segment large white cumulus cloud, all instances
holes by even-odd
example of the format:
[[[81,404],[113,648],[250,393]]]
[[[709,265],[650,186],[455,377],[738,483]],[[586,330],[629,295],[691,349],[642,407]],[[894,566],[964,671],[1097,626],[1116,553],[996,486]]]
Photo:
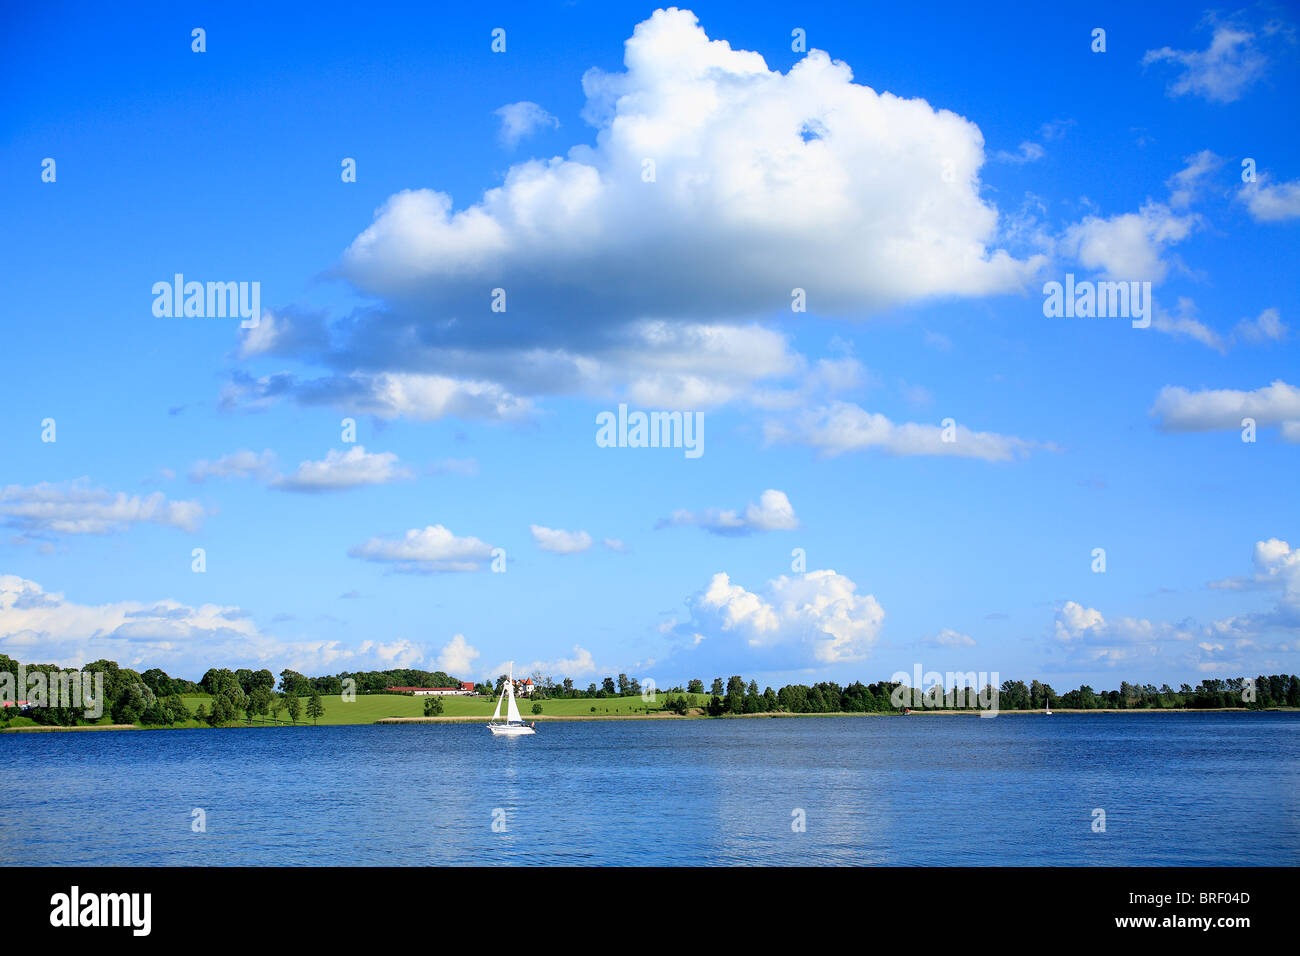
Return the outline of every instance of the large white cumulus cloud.
[[[718,639],[739,638],[748,658],[760,660],[770,665],[803,667],[864,660],[877,641],[886,614],[874,595],[858,593],[855,581],[832,570],[816,570],[803,575],[783,576],[768,582],[761,592],[753,592],[733,582],[726,573],[715,573],[706,589],[691,600],[692,620],[684,631]]]
[[[761,56],[709,38],[689,10],[660,10],[636,27],[625,48],[625,71],[584,75],[585,117],[598,129],[594,144],[511,166],[502,184],[467,204],[431,188],[393,194],[343,255],[335,272],[379,304],[336,322],[281,311],[273,329],[246,336],[241,354],[304,358],[331,371],[313,382],[289,376],[241,379],[227,399],[254,404],[277,395],[358,406],[420,419],[460,413],[461,405],[436,396],[497,388],[498,401],[468,406],[475,416],[512,417],[540,395],[621,393],[635,400],[700,406],[753,398],[761,387],[807,373],[807,360],[789,350],[786,336],[756,323],[789,313],[793,289],[804,289],[809,311],[860,318],[882,308],[942,296],[982,296],[1021,288],[1040,264],[997,249],[998,211],[981,197],[982,133],[973,123],[949,111],[855,83],[849,66],[814,50],[786,73],[769,69]],[[441,384],[426,402],[417,384],[425,377]],[[505,311],[491,311],[493,289],[505,290]],[[392,382],[403,381],[403,402],[392,401]]]
[[[574,311],[591,319],[655,315],[693,317],[760,314],[786,305],[793,287],[804,287],[818,309],[859,311],[944,294],[979,295],[1018,286],[1027,266],[987,246],[997,230],[997,211],[979,197],[978,171],[985,157],[978,127],[954,113],[854,83],[850,67],[814,50],[785,74],[768,69],[762,57],[709,38],[689,10],[660,10],[638,26],[626,44],[625,73],[588,72],[582,84],[588,97],[587,118],[599,127],[596,146],[571,149],[569,157],[519,164],[475,205],[454,212],[451,197],[426,189],[393,196],[345,255],[342,272],[367,291],[394,297],[416,296],[455,309],[476,300],[486,321],[486,287],[518,288],[521,309],[561,295]],[[654,182],[644,182],[648,160],[654,163]]]

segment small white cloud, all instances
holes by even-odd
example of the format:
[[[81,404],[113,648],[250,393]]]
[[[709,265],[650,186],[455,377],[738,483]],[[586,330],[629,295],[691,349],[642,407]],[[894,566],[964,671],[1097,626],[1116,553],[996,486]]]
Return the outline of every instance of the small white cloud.
[[[473,662],[480,657],[480,652],[467,641],[463,634],[456,634],[449,642],[442,647],[437,658],[437,667],[448,674],[463,679],[472,671]]]
[[[1235,101],[1265,73],[1268,60],[1258,47],[1255,34],[1249,30],[1225,23],[1215,25],[1209,47],[1201,51],[1183,51],[1166,47],[1146,51],[1142,61],[1143,66],[1167,62],[1182,66],[1182,71],[1168,87],[1170,97],[1189,95],[1199,96],[1210,102],[1226,103]]]
[[[1281,319],[1280,310],[1274,307],[1263,310],[1255,319],[1243,318],[1236,327],[1234,334],[1247,341],[1255,344],[1286,341],[1289,329]]]
[[[1055,140],[1063,138],[1071,128],[1078,124],[1074,119],[1056,119],[1043,124],[1040,128],[1040,132],[1043,138],[1049,140]]]
[[[348,550],[350,556],[370,561],[393,564],[396,570],[404,572],[470,572],[480,570],[483,562],[491,557],[492,547],[475,537],[458,537],[441,524],[408,530],[402,538],[386,538],[378,536]]]
[[[1124,213],[1108,218],[1090,216],[1066,229],[1061,241],[1061,252],[1075,259],[1085,268],[1101,272],[1111,279],[1162,282],[1169,268],[1163,257],[1167,248],[1186,239],[1200,223],[1196,215],[1181,216],[1173,213],[1167,205],[1149,200],[1135,213]]]
[[[1171,313],[1156,305],[1152,319],[1151,327],[1163,333],[1178,337],[1191,338],[1222,354],[1227,351],[1227,344],[1219,334],[1195,317],[1196,308],[1190,299],[1179,297],[1176,312]]]
[[[576,644],[573,647],[574,657],[548,661],[534,661],[531,667],[531,671],[555,675],[557,680],[563,677],[574,677],[596,673],[599,669],[595,662],[591,652]]]
[[[604,538],[603,543],[606,548],[617,553],[627,553],[629,549],[625,543],[621,539],[613,538]]]
[[[1017,152],[999,151],[993,155],[994,160],[1018,165],[1039,160],[1046,154],[1043,145],[1030,141],[1021,142]]]
[[[250,477],[265,478],[272,473],[276,457],[272,451],[266,450],[259,454],[249,450],[242,450],[220,457],[214,461],[198,460],[190,469],[189,476],[192,481],[201,483],[210,478]]]
[[[31,486],[10,485],[0,488],[0,516],[6,525],[20,529],[25,534],[105,534],[124,530],[133,524],[150,523],[191,531],[197,530],[206,512],[197,501],[169,501],[161,491],[145,496],[133,496],[90,487],[88,477],[74,481],[63,483],[41,483]]]
[[[1238,192],[1238,198],[1245,202],[1252,218],[1258,222],[1280,222],[1300,218],[1300,180],[1295,180],[1273,184],[1265,174],[1261,174],[1257,183],[1244,184]]]
[[[926,455],[973,458],[991,461],[1008,461],[1027,456],[1033,449],[1054,447],[1011,436],[988,432],[975,432],[963,425],[957,425],[953,431],[954,441],[945,441],[945,430],[942,426],[914,423],[897,424],[880,414],[867,412],[854,403],[835,402],[826,407],[810,410],[792,422],[769,421],[764,427],[768,442],[795,442],[808,445],[832,456],[851,451],[877,449],[888,454],[902,456]]]
[[[1167,183],[1171,191],[1169,205],[1176,209],[1185,209],[1198,199],[1207,176],[1222,167],[1224,160],[1207,149],[1187,158],[1185,167],[1173,175]]]
[[[501,121],[500,138],[503,144],[512,149],[523,139],[542,128],[558,129],[560,124],[559,120],[537,104],[530,101],[520,101],[496,109],[495,114]]]
[[[529,527],[533,538],[538,547],[543,550],[563,554],[579,553],[588,550],[592,544],[592,537],[585,531],[576,531],[572,532],[559,529],[553,529],[534,524]]]
[[[411,472],[398,464],[398,456],[393,453],[367,453],[362,445],[356,445],[343,452],[331,448],[323,461],[303,461],[294,473],[278,477],[271,482],[272,487],[290,491],[317,492],[381,484],[412,477]]]
[[[924,643],[932,647],[951,648],[970,647],[976,645],[976,641],[970,636],[951,629],[945,628],[938,633],[925,638]]]
[[[742,514],[734,510],[721,510],[715,509],[699,512],[693,512],[683,509],[676,510],[670,518],[660,522],[659,526],[698,526],[717,534],[730,535],[741,535],[765,531],[798,529],[799,524],[792,505],[785,493],[775,489],[767,489],[761,494],[758,503],[750,502]]]
[[[1157,419],[1161,430],[1169,432],[1200,432],[1241,429],[1243,418],[1253,418],[1258,426],[1300,424],[1300,388],[1278,380],[1267,386],[1251,391],[1227,389],[1191,391],[1179,386],[1164,386],[1149,413]]]
[[[389,642],[381,642],[370,640],[363,640],[357,649],[357,653],[377,662],[382,669],[409,668],[423,660],[426,650],[417,643],[403,639]]]

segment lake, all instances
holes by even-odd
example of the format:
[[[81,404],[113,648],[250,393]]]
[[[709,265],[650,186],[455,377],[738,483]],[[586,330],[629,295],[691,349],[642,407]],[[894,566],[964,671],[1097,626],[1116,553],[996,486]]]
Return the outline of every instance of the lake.
[[[536,737],[495,739],[479,724],[16,734],[0,735],[0,864],[150,865],[629,864],[1295,865],[1300,862],[1300,713],[833,718],[540,723]],[[206,833],[192,830],[196,808],[204,811]]]

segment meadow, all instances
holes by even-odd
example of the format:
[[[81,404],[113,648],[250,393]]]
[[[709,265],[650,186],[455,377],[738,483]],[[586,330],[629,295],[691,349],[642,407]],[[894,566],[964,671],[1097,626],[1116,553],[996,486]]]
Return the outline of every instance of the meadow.
[[[353,701],[346,701],[337,695],[320,697],[326,713],[317,722],[322,725],[369,724],[381,719],[397,717],[423,717],[425,697],[390,694],[357,695]],[[643,701],[640,696],[593,699],[551,699],[536,701],[543,707],[540,716],[532,713],[533,701],[523,698],[517,702],[524,719],[539,717],[592,717],[641,715],[662,713],[667,695],[660,691],[652,702]],[[443,717],[490,717],[496,705],[496,699],[483,697],[443,697]],[[192,713],[202,704],[209,709],[211,698],[206,695],[186,695],[182,698]],[[686,695],[694,705],[702,707],[707,699],[704,695]],[[287,721],[287,714],[281,710],[280,721]],[[299,723],[313,723],[308,719],[300,716]]]

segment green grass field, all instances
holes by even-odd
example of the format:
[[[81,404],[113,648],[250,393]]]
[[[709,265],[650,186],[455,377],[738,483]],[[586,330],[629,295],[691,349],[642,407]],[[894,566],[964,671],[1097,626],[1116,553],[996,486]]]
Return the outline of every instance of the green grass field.
[[[345,702],[338,696],[321,696],[326,714],[318,720],[321,725],[365,724],[389,717],[423,717],[425,698],[400,695],[358,695],[353,702]],[[539,701],[543,709],[542,716],[612,716],[662,712],[666,694],[659,692],[654,703],[644,702],[639,696],[601,699],[555,699]],[[490,717],[496,705],[496,699],[473,697],[447,697],[442,699],[444,706],[443,717],[480,716],[485,720]],[[210,698],[204,695],[183,696],[184,701],[193,713],[201,703],[210,707]],[[526,719],[531,719],[533,702],[523,698],[519,703],[520,714]],[[686,695],[699,707],[707,699],[702,695]],[[287,714],[282,711],[279,719],[287,721]],[[299,722],[312,723],[304,717]]]

